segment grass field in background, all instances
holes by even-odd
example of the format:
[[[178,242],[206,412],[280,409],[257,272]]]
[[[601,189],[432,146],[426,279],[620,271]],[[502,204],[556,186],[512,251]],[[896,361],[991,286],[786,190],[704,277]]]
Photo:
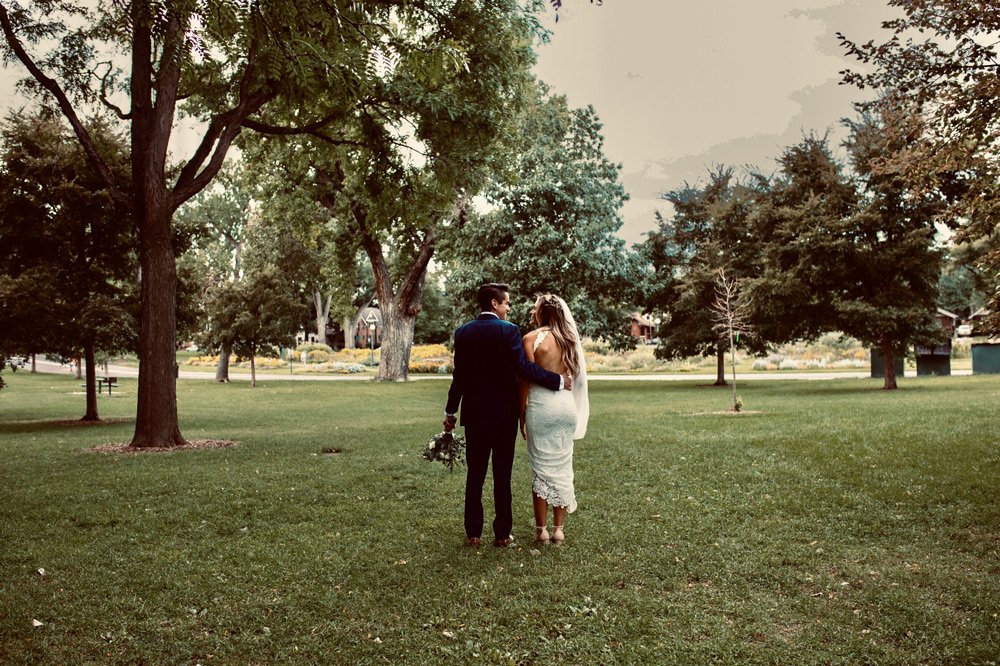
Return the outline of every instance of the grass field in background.
[[[514,476],[516,549],[463,548],[463,473],[419,460],[418,450],[439,428],[447,383],[261,382],[260,388],[192,379],[177,382],[182,428],[186,437],[239,440],[238,447],[129,455],[85,453],[87,447],[130,439],[135,403],[136,380],[121,379],[120,394],[99,399],[104,425],[75,425],[85,409],[76,379],[17,372],[0,395],[0,664],[525,663],[794,663],[993,664],[1000,659],[1000,376],[905,379],[898,392],[879,391],[881,380],[757,381],[739,387],[747,414],[726,414],[732,394],[693,382],[593,382],[591,428],[575,450],[577,512],[569,517],[565,544],[535,548],[531,539],[530,481],[524,443],[519,443]]]

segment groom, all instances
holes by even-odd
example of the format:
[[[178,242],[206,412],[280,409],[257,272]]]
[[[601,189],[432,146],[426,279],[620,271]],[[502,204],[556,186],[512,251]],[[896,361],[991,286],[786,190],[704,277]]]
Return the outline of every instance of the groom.
[[[468,470],[465,493],[464,522],[467,546],[479,547],[484,523],[482,492],[491,455],[493,460],[493,484],[496,516],[493,525],[495,547],[506,547],[512,544],[511,478],[519,411],[518,377],[553,390],[572,387],[570,376],[550,372],[526,360],[519,328],[506,320],[510,308],[508,284],[488,283],[478,288],[477,299],[482,313],[455,331],[453,380],[448,395],[444,425],[446,431],[452,431],[457,423],[456,414],[461,403],[462,411],[461,425],[465,427]]]

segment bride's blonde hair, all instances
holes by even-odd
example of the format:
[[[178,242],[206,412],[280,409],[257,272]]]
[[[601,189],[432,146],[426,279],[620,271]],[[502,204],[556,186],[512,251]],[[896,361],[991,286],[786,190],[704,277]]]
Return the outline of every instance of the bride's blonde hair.
[[[535,316],[539,326],[548,326],[559,349],[562,362],[572,376],[578,375],[580,368],[580,360],[578,356],[578,332],[568,324],[560,299],[551,294],[543,294],[537,300],[535,306]]]

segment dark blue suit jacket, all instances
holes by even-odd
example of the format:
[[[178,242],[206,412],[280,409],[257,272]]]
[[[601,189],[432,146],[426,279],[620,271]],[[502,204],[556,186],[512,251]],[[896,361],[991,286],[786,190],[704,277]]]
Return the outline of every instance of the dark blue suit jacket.
[[[461,425],[480,427],[516,422],[520,411],[518,377],[553,390],[559,390],[560,375],[546,370],[527,360],[518,326],[488,314],[483,314],[455,331],[453,380],[449,391],[446,412],[452,414],[456,413],[461,403]]]

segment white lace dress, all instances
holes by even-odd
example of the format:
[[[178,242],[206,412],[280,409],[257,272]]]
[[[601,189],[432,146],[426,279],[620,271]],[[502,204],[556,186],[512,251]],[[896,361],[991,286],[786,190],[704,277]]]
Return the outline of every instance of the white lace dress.
[[[535,494],[547,501],[550,505],[565,507],[570,514],[576,510],[577,504],[574,491],[572,462],[574,445],[574,435],[577,425],[577,408],[572,392],[564,390],[553,391],[537,385],[531,385],[528,396],[526,410],[527,449],[532,470],[532,487]],[[549,332],[541,330],[534,344],[535,351]]]

